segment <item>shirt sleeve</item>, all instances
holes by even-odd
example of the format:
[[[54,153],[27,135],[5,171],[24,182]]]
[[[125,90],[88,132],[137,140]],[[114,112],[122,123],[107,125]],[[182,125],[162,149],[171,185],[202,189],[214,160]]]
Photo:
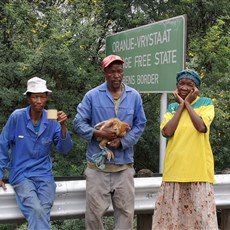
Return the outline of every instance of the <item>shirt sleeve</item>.
[[[94,131],[94,128],[90,125],[91,121],[91,103],[89,99],[86,94],[81,103],[77,106],[77,113],[74,119],[74,131],[77,133],[84,139],[88,142],[90,142],[92,139]]]
[[[208,130],[213,120],[215,115],[214,106],[213,102],[210,100],[212,99],[206,98],[204,104],[204,106],[202,106],[202,110],[201,111],[200,116],[203,120],[207,128]]]
[[[136,101],[136,107],[133,116],[133,124],[131,129],[127,134],[127,135],[122,138],[121,139],[122,148],[124,149],[129,148],[135,145],[138,141],[143,133],[147,122],[143,106],[141,96],[138,94]]]
[[[59,153],[61,153],[65,154],[71,151],[73,144],[71,136],[68,130],[67,130],[66,134],[66,138],[64,140],[62,136],[61,126],[58,122],[57,124],[56,131],[55,130],[54,138],[54,142],[56,149]]]
[[[176,112],[177,108],[178,108],[178,104],[174,103],[173,104],[169,104],[166,112],[164,115],[164,118],[160,126],[160,129],[163,136],[165,136],[163,129],[167,123],[171,120]]]
[[[4,178],[4,174],[5,168],[7,165],[9,161],[9,155],[10,143],[13,135],[12,133],[14,129],[13,130],[14,125],[13,123],[13,119],[12,115],[11,115],[3,129],[1,134],[0,137],[0,179],[2,179]]]

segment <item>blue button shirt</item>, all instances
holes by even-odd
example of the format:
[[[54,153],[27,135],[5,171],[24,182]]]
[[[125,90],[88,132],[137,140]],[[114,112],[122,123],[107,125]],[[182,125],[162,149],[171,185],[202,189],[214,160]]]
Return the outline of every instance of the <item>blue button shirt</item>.
[[[119,164],[126,164],[133,163],[134,159],[134,153],[133,146],[137,143],[143,132],[146,124],[146,119],[142,104],[142,100],[140,94],[134,89],[126,85],[121,99],[117,115],[116,113],[114,103],[110,93],[107,87],[107,83],[106,82],[101,85],[87,92],[82,101],[77,107],[77,113],[74,120],[74,130],[83,138],[88,142],[86,155],[86,159],[93,162],[92,155],[101,151],[99,147],[99,143],[93,135],[94,130],[94,126],[98,123],[113,117],[118,117],[121,121],[126,122],[131,126],[131,130],[128,131],[126,136],[121,138],[121,146],[117,149],[111,149],[115,155],[115,159],[104,163]]]
[[[5,126],[2,131],[0,138],[0,179],[4,178],[4,169],[8,164],[9,174],[9,182],[12,184],[16,184],[20,182],[25,178],[37,176],[52,176],[52,163],[50,155],[52,144],[54,143],[57,151],[64,154],[68,153],[72,148],[72,140],[68,131],[65,139],[62,138],[61,125],[55,120],[47,120],[47,111],[43,109],[42,119],[41,117],[39,132],[35,132],[33,123],[30,117],[30,105],[26,108],[18,109],[11,114]]]

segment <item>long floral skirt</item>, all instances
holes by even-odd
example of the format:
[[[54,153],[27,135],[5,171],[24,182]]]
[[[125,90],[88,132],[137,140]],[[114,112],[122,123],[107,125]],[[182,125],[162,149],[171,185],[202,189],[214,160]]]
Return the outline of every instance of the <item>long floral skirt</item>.
[[[171,182],[163,182],[160,188],[155,205],[155,209],[153,217],[153,221],[152,230],[217,230],[218,228],[216,211],[216,207],[214,197],[214,191],[213,184],[202,182],[185,183]]]

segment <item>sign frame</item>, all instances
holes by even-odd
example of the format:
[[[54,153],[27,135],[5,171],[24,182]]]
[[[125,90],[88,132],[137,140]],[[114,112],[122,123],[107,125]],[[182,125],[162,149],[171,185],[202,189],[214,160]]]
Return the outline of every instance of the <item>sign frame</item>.
[[[141,93],[167,93],[175,91],[176,79],[176,73],[185,68],[186,47],[187,29],[186,30],[187,22],[187,15],[181,15],[179,16],[152,23],[142,26],[113,34],[106,37],[106,55],[113,54],[121,56],[124,60],[124,83],[134,88]]]

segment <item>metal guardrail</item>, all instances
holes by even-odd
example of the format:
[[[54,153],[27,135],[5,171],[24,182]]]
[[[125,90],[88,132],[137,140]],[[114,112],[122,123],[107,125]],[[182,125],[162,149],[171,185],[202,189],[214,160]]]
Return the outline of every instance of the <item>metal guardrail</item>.
[[[80,218],[84,217],[85,211],[85,193],[86,185],[85,180],[71,180],[69,181],[56,181],[57,187],[56,194],[56,198],[53,207],[51,211],[51,219],[61,219]],[[155,203],[155,199],[161,183],[162,179],[161,177],[143,177],[134,179],[135,185],[135,212],[143,214],[145,213],[152,214],[154,209]],[[10,223],[24,221],[24,218],[21,213],[16,203],[14,191],[10,184],[6,184],[7,190],[5,191],[0,188],[0,224],[5,223]],[[215,193],[215,197],[217,208],[222,209],[226,209],[230,210],[230,174],[224,174],[220,175],[215,175],[215,179],[216,181],[214,185]],[[112,206],[109,207],[108,214],[113,212]]]

